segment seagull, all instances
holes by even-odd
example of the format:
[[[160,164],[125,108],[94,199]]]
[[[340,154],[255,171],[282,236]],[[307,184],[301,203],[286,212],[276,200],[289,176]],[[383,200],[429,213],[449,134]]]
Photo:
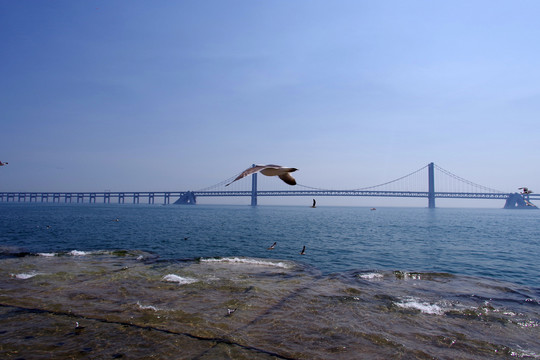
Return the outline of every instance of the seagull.
[[[230,316],[238,309],[236,308],[232,309],[228,308],[227,311],[228,309],[228,314],[225,316]]]
[[[286,183],[290,185],[296,185],[296,180],[289,173],[299,170],[296,168],[284,167],[277,165],[256,165],[253,167],[251,167],[242,172],[238,177],[231,182],[224,186],[228,186],[234,182],[240,179],[252,174],[260,171],[263,175],[270,176],[277,176]]]
[[[79,322],[76,322],[75,331],[78,332],[79,332],[85,328],[86,327],[80,326]]]
[[[315,208],[316,206],[316,201],[317,200],[313,199],[313,203],[312,208]]]
[[[8,162],[5,162],[5,163],[1,161],[0,162],[0,166],[8,165]]]
[[[523,190],[523,192],[521,193],[525,194],[529,194],[533,192],[526,187],[521,187],[517,189]]]
[[[267,250],[273,250],[275,247],[277,243],[278,242],[274,242]]]
[[[300,255],[305,255],[305,251],[306,247],[304,244],[302,251],[301,250]]]

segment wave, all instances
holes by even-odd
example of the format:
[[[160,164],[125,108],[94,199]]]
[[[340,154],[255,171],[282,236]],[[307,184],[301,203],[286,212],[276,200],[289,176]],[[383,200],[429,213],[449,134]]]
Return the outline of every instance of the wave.
[[[367,280],[379,280],[384,278],[384,275],[380,273],[372,272],[368,272],[370,273],[366,273],[358,274],[357,276],[362,279]]]
[[[28,255],[32,255],[44,257],[72,256],[76,257],[93,256],[99,256],[104,255],[120,257],[136,257],[137,260],[144,260],[158,257],[155,255],[144,251],[132,250],[123,250],[119,249],[113,250],[98,250],[84,251],[75,249],[70,251],[50,252],[41,252],[34,254],[27,253]]]
[[[48,257],[53,257],[59,255],[56,253],[38,253],[35,255],[39,256]]]
[[[20,279],[24,280],[29,279],[36,276],[37,275],[39,275],[40,274],[36,272],[32,272],[30,273],[10,274],[12,278]]]
[[[276,261],[278,262],[268,260],[264,260],[253,258],[231,257],[226,257],[222,258],[201,258],[200,261],[210,263],[220,263],[243,264],[261,266],[276,267],[280,268],[289,269],[293,266],[282,261]]]
[[[145,310],[161,311],[162,309],[159,308],[151,305],[143,305],[138,301],[137,300],[137,304],[140,309]]]
[[[68,253],[68,254],[74,256],[85,256],[91,254],[91,252],[80,251],[76,250],[73,250]]]
[[[399,302],[396,302],[395,305],[401,308],[418,310],[419,311],[426,314],[439,315],[444,315],[446,311],[439,305],[423,301],[413,297],[409,297]]]
[[[182,285],[187,284],[198,282],[198,280],[193,278],[187,277],[183,277],[173,274],[166,274],[162,279],[163,281],[170,282],[175,282]]]

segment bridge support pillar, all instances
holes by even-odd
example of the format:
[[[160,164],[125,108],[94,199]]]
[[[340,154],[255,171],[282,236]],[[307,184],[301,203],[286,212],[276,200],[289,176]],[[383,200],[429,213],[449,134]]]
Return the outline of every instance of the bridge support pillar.
[[[428,208],[435,208],[435,191],[434,172],[434,164],[432,161],[428,166]]]
[[[251,206],[257,206],[257,173],[254,173],[252,176],[252,183],[251,202]],[[253,167],[255,166],[254,164]]]
[[[530,203],[530,201],[520,194],[516,193],[512,194],[510,194],[506,201],[504,208],[507,209],[537,209],[537,208],[534,204]]]
[[[191,191],[188,191],[179,198],[174,204],[189,205],[195,205],[196,203],[196,198],[195,194]]]

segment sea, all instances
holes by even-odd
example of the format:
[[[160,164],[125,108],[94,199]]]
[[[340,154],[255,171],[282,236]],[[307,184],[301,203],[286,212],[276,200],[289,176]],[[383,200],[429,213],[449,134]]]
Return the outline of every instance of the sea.
[[[0,203],[0,359],[527,359],[540,359],[540,210],[429,208],[294,206],[106,204]]]

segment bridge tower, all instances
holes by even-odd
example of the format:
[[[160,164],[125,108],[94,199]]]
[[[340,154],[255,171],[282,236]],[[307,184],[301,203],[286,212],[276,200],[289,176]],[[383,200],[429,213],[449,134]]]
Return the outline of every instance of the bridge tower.
[[[251,201],[251,206],[257,206],[257,173],[254,173],[252,176],[252,182]],[[257,165],[253,164],[252,167],[254,167]]]
[[[434,164],[432,161],[428,166],[428,208],[435,208],[435,193],[434,174]]]

